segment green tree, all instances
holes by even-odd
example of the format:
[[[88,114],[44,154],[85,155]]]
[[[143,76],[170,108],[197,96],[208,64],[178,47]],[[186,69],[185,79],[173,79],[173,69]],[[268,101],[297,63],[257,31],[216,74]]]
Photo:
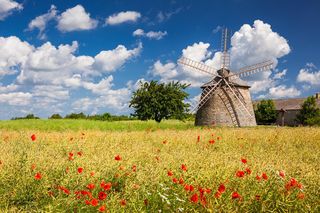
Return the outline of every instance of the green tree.
[[[270,124],[275,122],[277,118],[277,113],[274,102],[273,101],[269,99],[270,100],[262,100],[257,104],[255,112],[255,116],[258,124]]]
[[[320,110],[316,102],[316,98],[312,96],[310,96],[305,100],[301,106],[301,109],[298,115],[297,114],[297,119],[301,124],[305,125],[309,125],[320,124]]]
[[[78,113],[72,113],[65,116],[66,119],[85,119],[88,117],[82,112]]]
[[[135,112],[132,116],[137,116],[141,120],[147,120],[152,119],[160,123],[162,119],[176,118],[181,120],[184,119],[187,115],[189,104],[183,102],[190,95],[184,91],[189,85],[177,82],[163,83],[159,83],[156,81],[152,81],[150,82],[140,82],[140,88],[133,93],[131,101],[129,106],[134,108]]]
[[[62,116],[59,114],[54,114],[50,116],[49,119],[62,119]]]

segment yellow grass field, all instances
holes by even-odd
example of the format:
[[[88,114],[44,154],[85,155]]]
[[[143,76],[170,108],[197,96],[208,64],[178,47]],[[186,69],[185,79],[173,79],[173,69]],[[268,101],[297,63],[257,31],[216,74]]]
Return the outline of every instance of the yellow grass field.
[[[20,121],[0,123],[0,212],[163,212],[294,212],[320,212],[320,206],[320,128],[290,128],[268,127],[246,128],[196,128],[188,123],[164,123],[161,128],[156,124],[143,128],[132,128],[133,124],[138,126],[138,121],[124,123],[124,128],[106,129],[93,127],[86,129],[83,125],[79,129],[66,127],[58,130],[49,126],[50,121],[40,126],[16,125]],[[130,131],[126,130],[125,125],[131,125]],[[96,126],[103,125],[96,122]]]

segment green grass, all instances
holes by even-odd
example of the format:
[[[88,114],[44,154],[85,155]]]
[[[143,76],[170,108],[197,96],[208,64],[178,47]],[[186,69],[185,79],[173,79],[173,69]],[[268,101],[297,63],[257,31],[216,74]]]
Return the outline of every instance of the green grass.
[[[194,128],[191,122],[187,123],[168,121],[161,123],[132,121],[128,122],[108,122],[64,120],[54,121],[4,121],[0,122],[0,212],[97,212],[100,206],[105,205],[108,212],[180,212],[316,212],[320,211],[319,192],[320,128],[283,128],[271,127],[241,128]],[[107,198],[95,206],[85,204],[86,197],[76,198],[75,192],[82,190],[90,191],[86,186],[90,183],[95,184],[95,188],[91,191],[93,198],[97,198],[99,192],[104,190],[99,187],[102,181],[113,183],[111,190],[107,191]],[[300,190],[296,185],[287,190],[284,186],[294,177],[302,186]],[[226,190],[219,199],[214,196],[220,184],[225,184]],[[235,175],[237,171],[244,170],[249,167],[252,173],[240,178]],[[201,204],[199,188],[210,189],[210,193],[204,193]],[[185,184],[193,185],[195,190],[189,193],[184,189]],[[257,181],[256,176],[260,176],[265,172],[269,179]],[[238,192],[242,198],[232,199],[232,192]],[[66,194],[58,187],[62,186],[70,190],[70,195]],[[183,184],[173,183],[173,178],[183,179]],[[190,200],[195,193],[200,199],[195,203]],[[34,175],[39,172],[43,177],[37,181]],[[279,171],[285,171],[285,179],[279,176]],[[115,161],[115,155],[121,155],[121,161]],[[249,160],[245,165],[241,161],[241,157]],[[187,165],[187,172],[181,169],[182,164]],[[32,134],[36,135],[36,141],[29,139]],[[69,160],[69,153],[74,153],[73,160]],[[78,174],[77,169],[83,167],[83,173]],[[125,206],[120,205],[121,200],[127,201]],[[168,170],[173,171],[173,176],[168,176]],[[131,170],[134,164],[137,171]],[[255,200],[257,195],[261,196],[259,200]],[[213,145],[208,142],[215,139]],[[302,194],[304,199],[298,199]],[[80,151],[82,156],[76,155]],[[196,142],[199,135],[200,141]],[[89,175],[94,171],[94,176]]]
[[[110,122],[106,121],[80,120],[65,119],[49,120],[39,119],[30,120],[14,120],[0,121],[0,129],[15,130],[31,130],[31,129],[47,131],[59,131],[72,130],[76,131],[85,130],[90,130],[113,131],[138,131],[142,130],[171,129],[175,129],[182,130],[192,128],[194,128],[193,121],[166,120],[159,123],[152,121],[114,121]]]

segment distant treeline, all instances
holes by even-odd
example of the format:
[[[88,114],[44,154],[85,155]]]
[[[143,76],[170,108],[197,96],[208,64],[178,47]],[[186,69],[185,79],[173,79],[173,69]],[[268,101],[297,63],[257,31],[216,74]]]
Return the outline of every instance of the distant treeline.
[[[109,113],[100,114],[92,115],[86,115],[82,112],[78,113],[74,113],[68,114],[64,117],[63,117],[59,114],[55,114],[51,115],[48,119],[83,119],[92,120],[109,121],[113,121],[132,120],[137,120],[137,118],[135,117],[124,115],[112,115]],[[39,119],[39,117],[38,117],[33,114],[29,114],[24,117],[15,117],[10,120],[30,119]]]

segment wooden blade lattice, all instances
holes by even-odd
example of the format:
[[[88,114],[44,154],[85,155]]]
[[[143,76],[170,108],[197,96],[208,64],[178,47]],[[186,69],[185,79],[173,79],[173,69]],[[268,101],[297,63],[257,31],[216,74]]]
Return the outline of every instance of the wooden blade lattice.
[[[192,68],[195,70],[196,70],[209,74],[213,76],[219,76],[216,73],[216,69],[215,69],[200,62],[195,61],[191,59],[185,57],[181,57],[178,61],[179,64]]]
[[[230,80],[234,79],[236,77],[243,77],[256,73],[264,71],[268,71],[268,70],[272,69],[273,65],[273,62],[269,60],[270,61],[267,61],[250,66],[245,67],[240,69],[237,73],[232,74],[228,76]]]

